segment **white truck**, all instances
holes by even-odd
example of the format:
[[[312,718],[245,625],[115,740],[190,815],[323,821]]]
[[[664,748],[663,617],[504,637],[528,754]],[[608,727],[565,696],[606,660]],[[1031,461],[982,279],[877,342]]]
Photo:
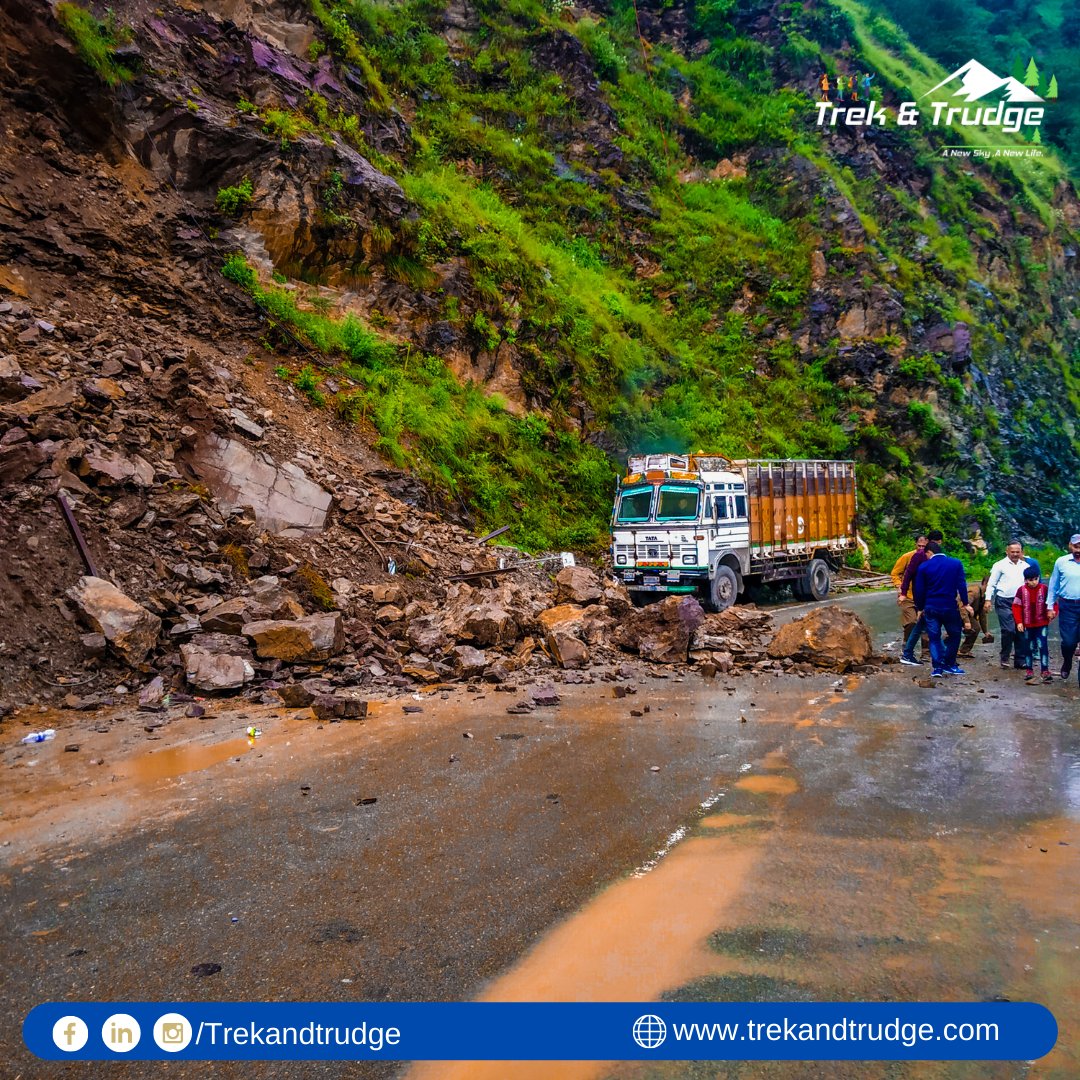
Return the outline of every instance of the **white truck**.
[[[821,600],[829,593],[832,571],[842,566],[848,553],[859,547],[854,463],[847,461],[809,460],[730,460],[715,455],[631,455],[626,476],[619,483],[611,523],[613,571],[639,603],[658,593],[698,593],[707,607],[717,612],[731,606],[746,588],[760,582],[790,582],[796,597]]]

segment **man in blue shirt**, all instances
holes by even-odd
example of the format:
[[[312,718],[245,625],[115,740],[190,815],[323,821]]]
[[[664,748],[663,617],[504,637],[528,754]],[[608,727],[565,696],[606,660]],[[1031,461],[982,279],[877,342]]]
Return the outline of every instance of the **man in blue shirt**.
[[[1063,659],[1061,678],[1067,679],[1071,671],[1072,661],[1080,640],[1080,533],[1076,533],[1069,539],[1069,554],[1056,560],[1048,585],[1047,605],[1058,615]],[[1078,670],[1078,685],[1080,685],[1080,670]]]
[[[916,571],[914,586],[915,608],[922,613],[929,638],[933,677],[965,674],[964,670],[956,665],[956,660],[963,629],[958,604],[971,614],[963,565],[960,560],[941,554],[941,543],[932,540],[926,547],[928,557]],[[946,634],[944,645],[941,638],[943,628]]]

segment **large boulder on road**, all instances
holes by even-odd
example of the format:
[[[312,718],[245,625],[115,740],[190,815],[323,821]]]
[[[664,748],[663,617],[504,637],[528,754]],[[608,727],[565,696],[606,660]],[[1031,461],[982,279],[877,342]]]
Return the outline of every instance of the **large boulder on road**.
[[[107,641],[129,664],[140,665],[156,644],[161,627],[161,620],[108,581],[97,577],[83,576],[66,594],[75,603],[82,618],[95,631],[103,635]]]
[[[644,659],[667,663],[687,663],[692,637],[705,618],[705,612],[698,600],[691,596],[670,595],[663,600],[631,613],[619,627],[614,638],[615,644],[628,651],[635,652]]]
[[[872,636],[868,627],[854,611],[838,606],[821,606],[813,609],[807,614],[781,627],[767,648],[768,656],[774,659],[789,658],[842,672],[853,666],[866,663],[873,654]]]

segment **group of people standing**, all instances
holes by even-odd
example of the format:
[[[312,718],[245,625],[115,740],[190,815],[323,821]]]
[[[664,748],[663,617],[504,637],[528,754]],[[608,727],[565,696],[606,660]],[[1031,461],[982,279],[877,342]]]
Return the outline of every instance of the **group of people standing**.
[[[851,75],[837,74],[835,78],[835,84],[831,83],[828,72],[822,72],[818,82],[822,101],[832,100],[832,91],[835,85],[836,101],[841,102],[847,100],[858,102],[861,88],[864,100],[871,100],[871,84],[875,76],[868,72],[863,72],[861,76],[857,73]]]
[[[1062,652],[1061,679],[1068,679],[1080,640],[1080,532],[1069,538],[1068,553],[1057,559],[1048,583],[1044,583],[1038,561],[1025,556],[1021,541],[1010,541],[1004,555],[978,585],[968,585],[961,561],[942,554],[943,533],[936,529],[916,538],[916,547],[898,558],[891,573],[897,592],[903,636],[901,663],[920,667],[925,661],[916,658],[915,649],[921,638],[924,658],[929,654],[933,677],[966,674],[957,662],[959,656],[972,656],[974,643],[981,629],[984,642],[993,642],[986,619],[992,609],[999,621],[1001,667],[1024,669],[1027,683],[1036,682],[1036,661],[1044,684],[1053,682],[1047,635],[1050,623],[1058,618]]]

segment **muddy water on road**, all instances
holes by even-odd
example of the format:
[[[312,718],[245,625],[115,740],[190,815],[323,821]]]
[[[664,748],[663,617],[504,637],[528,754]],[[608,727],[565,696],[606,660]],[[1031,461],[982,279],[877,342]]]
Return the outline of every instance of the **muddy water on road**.
[[[646,875],[628,875],[552,932],[479,997],[484,1001],[1033,1000],[1050,1006],[1061,1028],[1056,1050],[1037,1063],[668,1063],[426,1063],[407,1071],[408,1080],[592,1080],[599,1077],[668,1080],[726,1077],[919,1078],[1033,1077],[1074,1080],[1080,1075],[1080,749],[1074,688],[1028,688],[997,668],[993,645],[980,649],[968,678],[927,692],[895,670],[886,681],[849,680],[789,711],[764,709],[753,722],[766,725],[776,743],[720,785],[705,810]],[[895,636],[895,602],[889,594],[842,601],[868,615],[880,639]]]

